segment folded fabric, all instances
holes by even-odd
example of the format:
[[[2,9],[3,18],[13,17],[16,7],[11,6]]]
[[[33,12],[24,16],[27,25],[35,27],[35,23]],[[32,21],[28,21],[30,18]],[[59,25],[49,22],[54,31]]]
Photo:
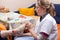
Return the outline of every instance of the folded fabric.
[[[19,8],[19,13],[27,16],[34,16],[34,7],[30,8]]]

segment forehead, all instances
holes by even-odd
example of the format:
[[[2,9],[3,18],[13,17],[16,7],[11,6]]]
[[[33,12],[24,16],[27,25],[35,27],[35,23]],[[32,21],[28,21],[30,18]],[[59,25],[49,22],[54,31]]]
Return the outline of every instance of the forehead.
[[[37,6],[39,6],[37,2],[36,5]]]

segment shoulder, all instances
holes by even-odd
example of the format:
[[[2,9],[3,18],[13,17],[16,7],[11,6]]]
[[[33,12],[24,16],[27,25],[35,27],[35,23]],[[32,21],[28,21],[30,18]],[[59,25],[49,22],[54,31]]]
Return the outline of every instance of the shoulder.
[[[51,22],[54,24],[56,24],[56,22],[54,18],[49,14],[45,17],[45,19],[46,21]]]

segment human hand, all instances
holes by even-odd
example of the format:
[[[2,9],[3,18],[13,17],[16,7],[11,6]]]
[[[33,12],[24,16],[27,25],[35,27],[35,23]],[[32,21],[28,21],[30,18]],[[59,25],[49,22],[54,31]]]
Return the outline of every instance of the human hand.
[[[13,29],[12,32],[14,36],[21,36],[23,33],[23,31],[17,28],[15,29]]]
[[[31,22],[27,22],[25,26],[28,30],[33,29],[33,24]]]

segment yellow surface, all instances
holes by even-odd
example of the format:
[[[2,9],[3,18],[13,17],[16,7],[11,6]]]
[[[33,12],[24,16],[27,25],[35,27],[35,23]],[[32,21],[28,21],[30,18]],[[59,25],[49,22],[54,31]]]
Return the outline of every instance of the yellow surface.
[[[27,16],[34,16],[34,7],[30,8],[19,8],[19,13],[20,13]]]

